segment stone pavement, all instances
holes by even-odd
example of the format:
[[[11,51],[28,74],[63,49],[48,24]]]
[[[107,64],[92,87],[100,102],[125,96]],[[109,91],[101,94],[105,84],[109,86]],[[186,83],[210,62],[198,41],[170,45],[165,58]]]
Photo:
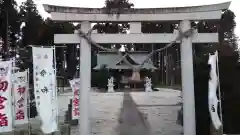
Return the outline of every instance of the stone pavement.
[[[129,93],[125,92],[109,93],[99,93],[91,92],[91,116],[90,120],[91,128],[92,135],[180,135],[182,131],[182,127],[177,124],[177,116],[181,101],[180,95],[181,95],[179,91],[175,91],[161,90],[163,91],[145,93],[147,92],[133,92]],[[60,120],[63,120],[64,113],[67,109],[68,100],[71,98],[71,93],[68,93],[59,95],[59,110],[61,118]],[[71,135],[79,135],[79,130],[77,126],[71,128]]]

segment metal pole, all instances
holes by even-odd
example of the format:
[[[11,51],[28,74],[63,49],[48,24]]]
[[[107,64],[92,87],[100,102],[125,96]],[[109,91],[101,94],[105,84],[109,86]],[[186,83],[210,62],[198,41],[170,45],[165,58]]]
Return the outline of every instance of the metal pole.
[[[221,134],[223,134],[223,123],[222,108],[221,95],[220,82],[219,67],[219,61],[218,52],[217,50],[215,55],[218,55],[216,56],[217,58],[217,63],[216,67],[217,65],[217,70],[218,84],[218,91],[219,103],[220,113],[220,117],[222,124],[221,130]]]
[[[161,57],[161,65],[162,79],[162,84],[164,84],[164,74],[165,68],[164,70],[164,65],[165,61],[164,63],[165,59],[164,61],[165,54],[164,56],[164,52],[163,50]]]
[[[174,78],[173,74],[173,70],[172,57],[172,53],[169,57],[169,62],[170,60],[169,64],[170,62],[170,85],[172,88],[173,84],[173,78]]]
[[[56,121],[58,125],[57,124],[58,128],[59,128],[58,124],[59,126],[58,112],[58,105],[57,94],[58,84],[57,77],[57,73],[56,62],[57,64],[56,59],[56,48],[54,45],[53,50],[53,54],[54,64],[53,62],[54,66],[54,70],[55,78],[54,77],[55,81],[55,90],[53,94],[54,94],[54,104],[56,104],[55,108],[56,106],[55,111],[57,112],[53,112],[57,115],[56,117]]]
[[[182,41],[181,42],[181,64],[182,84],[183,104],[183,125],[184,135],[196,135],[196,131],[195,114],[195,105],[194,88],[194,84],[193,65],[192,44],[192,38],[190,37],[183,37]],[[184,32],[190,29],[191,28],[191,24],[189,20],[185,20],[180,22],[180,28],[181,32]]]
[[[166,68],[165,72],[166,78],[166,84],[168,87],[168,69],[169,63],[168,50],[166,48]]]
[[[151,52],[155,51],[154,50],[154,44],[151,44]],[[152,55],[152,63],[155,65],[154,61],[155,62],[154,60],[154,55],[156,54]]]
[[[31,135],[31,130],[30,117],[30,111],[31,103],[30,105],[31,101],[30,96],[29,81],[29,67],[27,70],[27,80],[28,86],[27,84],[28,93],[28,97],[27,95],[28,99],[28,135]]]

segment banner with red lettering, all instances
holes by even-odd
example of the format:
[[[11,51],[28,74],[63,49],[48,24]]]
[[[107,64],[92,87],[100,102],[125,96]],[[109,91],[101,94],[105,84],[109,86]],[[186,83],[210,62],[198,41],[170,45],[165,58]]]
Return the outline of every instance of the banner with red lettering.
[[[34,90],[36,105],[37,110],[42,122],[41,129],[43,133],[48,134],[57,131],[57,118],[58,114],[57,99],[56,79],[56,75],[54,65],[54,60],[55,62],[53,50],[55,49],[53,48],[32,47],[33,55],[33,66],[34,86]]]
[[[79,119],[80,115],[80,110],[79,112],[80,105],[79,92],[80,84],[80,80],[78,77],[77,79],[69,80],[69,82],[71,86],[73,94],[72,105],[72,117],[73,121],[75,119]]]
[[[13,130],[13,117],[12,96],[12,91],[11,93],[12,85],[12,61],[1,61],[0,64],[0,132],[8,132]]]
[[[14,99],[14,123],[15,125],[24,124],[28,123],[28,117],[27,113],[28,109],[27,107],[28,103],[28,84],[29,86],[28,77],[28,70],[27,70],[23,72],[18,72],[13,74],[13,83],[12,87]]]

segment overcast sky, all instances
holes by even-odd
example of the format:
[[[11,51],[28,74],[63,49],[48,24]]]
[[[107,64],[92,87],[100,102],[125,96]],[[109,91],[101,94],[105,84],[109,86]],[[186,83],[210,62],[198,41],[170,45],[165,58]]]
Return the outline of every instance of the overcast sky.
[[[129,1],[133,2],[136,8],[148,8],[167,7],[173,7],[188,6],[192,6],[208,4],[212,4],[224,2],[228,1],[230,0],[131,0]],[[106,0],[34,0],[38,7],[40,14],[45,17],[49,17],[49,13],[48,15],[44,10],[42,6],[42,4],[47,4],[58,5],[67,6],[86,7],[93,7],[91,8],[103,7],[104,5],[104,1]],[[235,31],[235,32],[240,38],[240,0],[232,0],[232,2],[230,8],[235,14],[236,16],[237,27]],[[16,0],[19,4],[26,0]]]

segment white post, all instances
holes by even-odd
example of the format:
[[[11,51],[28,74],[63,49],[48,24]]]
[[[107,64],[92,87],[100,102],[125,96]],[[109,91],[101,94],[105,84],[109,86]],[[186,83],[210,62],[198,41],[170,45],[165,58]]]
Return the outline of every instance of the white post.
[[[91,80],[91,47],[86,40],[82,38],[81,40],[80,49],[80,120],[79,118],[80,124],[80,135],[90,135],[90,124],[89,120],[90,114],[90,98]],[[81,25],[81,30],[85,32],[89,32],[88,31],[91,27],[91,23],[89,22],[82,22]]]
[[[183,104],[183,126],[184,135],[196,135],[196,131],[195,114],[194,85],[193,63],[192,48],[192,40],[191,36],[189,37],[183,37],[181,44],[181,68],[182,84]],[[180,29],[183,33],[191,28],[191,24],[189,20],[182,20],[180,24]]]

